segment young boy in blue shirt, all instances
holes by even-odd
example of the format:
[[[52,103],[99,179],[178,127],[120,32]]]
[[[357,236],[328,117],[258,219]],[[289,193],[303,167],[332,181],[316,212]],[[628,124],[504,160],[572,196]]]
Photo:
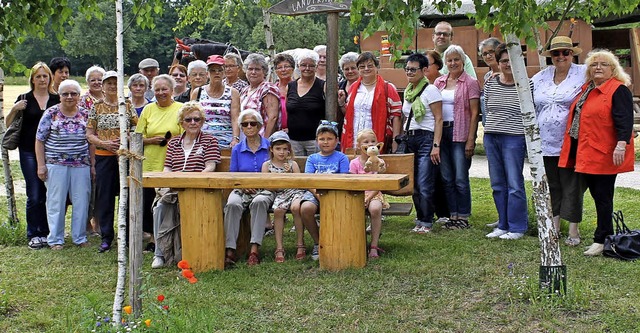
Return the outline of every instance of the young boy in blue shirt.
[[[323,120],[320,124],[316,131],[316,139],[320,152],[310,155],[307,159],[305,167],[305,173],[349,173],[349,160],[347,156],[341,152],[335,150],[338,144],[338,136],[337,123]],[[313,260],[319,260],[319,230],[315,220],[315,215],[318,211],[319,205],[319,197],[315,189],[311,189],[303,195],[301,206],[301,215],[303,223],[313,240],[314,244],[311,256]]]

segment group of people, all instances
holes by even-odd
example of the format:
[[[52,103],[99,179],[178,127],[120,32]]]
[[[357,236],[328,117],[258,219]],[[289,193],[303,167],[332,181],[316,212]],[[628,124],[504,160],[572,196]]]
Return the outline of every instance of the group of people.
[[[453,40],[453,27],[441,21],[433,31],[434,50],[409,55],[404,68],[408,83],[402,100],[395,86],[380,76],[378,59],[370,52],[344,54],[338,62],[344,78],[339,82],[337,122],[325,120],[326,47],[320,46],[293,56],[285,53],[276,55],[270,64],[261,54],[251,54],[244,60],[236,54],[216,55],[184,65],[173,64],[167,74],[161,74],[158,62],[150,57],[139,62],[139,71],[128,79],[129,97],[125,105],[129,127],[144,136],[144,171],[214,172],[224,150],[230,150],[230,172],[301,172],[293,156],[308,156],[304,173],[376,173],[366,167],[366,148],[378,144],[385,153],[396,152],[398,136],[406,136],[407,151],[414,154],[414,203],[416,214],[414,233],[429,234],[437,218],[447,230],[469,229],[472,212],[469,173],[480,121],[484,127],[484,145],[498,218],[487,238],[520,239],[528,229],[527,201],[523,175],[526,147],[523,123],[507,47],[496,38],[485,39],[477,49],[490,70],[480,85],[469,57]],[[27,234],[30,248],[64,248],[64,218],[69,202],[73,207],[71,236],[74,244],[87,247],[87,228],[92,216],[102,238],[99,252],[110,250],[114,236],[114,203],[119,191],[118,154],[120,135],[117,96],[117,73],[94,65],[86,71],[87,92],[82,96],[79,82],[67,79],[72,64],[65,58],[55,58],[49,66],[40,62],[31,67],[30,92],[19,96],[7,119],[8,124],[20,113],[24,119],[20,140],[20,163],[27,189]],[[605,50],[592,50],[583,66],[572,61],[582,51],[567,37],[555,37],[543,54],[554,64],[535,75],[531,81],[556,229],[560,229],[560,218],[570,222],[566,245],[575,246],[581,242],[577,224],[582,220],[582,196],[587,187],[596,202],[598,221],[594,242],[584,254],[600,255],[605,237],[613,232],[611,217],[616,174],[633,170],[632,101],[629,78],[613,54]],[[304,229],[314,241],[310,257],[318,259],[319,232],[315,217],[321,200],[313,189],[283,189],[279,191],[236,189],[230,195],[224,209],[226,265],[236,264],[235,248],[243,211],[251,212],[251,244],[247,264],[258,265],[264,230],[272,225],[268,211],[272,208],[276,243],[275,262],[285,261],[283,238],[285,213],[292,212],[296,234],[296,260],[305,259]],[[153,268],[163,267],[180,249],[164,232],[178,225],[167,212],[178,202],[169,190],[143,189],[143,230],[152,236],[145,250],[154,252]],[[384,206],[388,206],[379,190],[365,193],[365,204],[371,215],[371,240],[367,256],[374,259],[383,252],[378,243]],[[271,65],[278,79],[274,83],[267,80]],[[353,149],[356,153],[352,161],[343,153]]]

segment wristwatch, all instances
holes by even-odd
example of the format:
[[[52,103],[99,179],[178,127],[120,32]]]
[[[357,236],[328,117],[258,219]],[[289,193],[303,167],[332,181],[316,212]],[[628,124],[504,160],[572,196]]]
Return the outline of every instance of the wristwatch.
[[[234,139],[238,141],[240,141],[240,137],[238,136],[233,136],[233,140]]]
[[[434,142],[433,145],[434,148],[439,148],[440,147],[439,144]]]

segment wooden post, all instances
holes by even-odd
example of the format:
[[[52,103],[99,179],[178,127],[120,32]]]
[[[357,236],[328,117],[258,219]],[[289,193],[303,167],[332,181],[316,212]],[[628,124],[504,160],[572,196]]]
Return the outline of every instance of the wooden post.
[[[142,223],[143,216],[142,207],[142,159],[132,158],[130,161],[130,179],[129,183],[130,191],[129,197],[130,197],[129,205],[130,209],[129,218],[129,270],[130,274],[129,295],[131,304],[136,318],[140,315],[142,305],[142,301],[140,297],[142,281],[140,273],[143,260],[142,251],[143,236]],[[131,136],[131,153],[138,156],[143,156],[143,142],[141,133],[133,133]]]
[[[325,113],[328,120],[333,121],[337,121],[337,111],[338,105],[337,98],[338,84],[337,80],[338,76],[338,44],[339,40],[338,33],[338,12],[331,12],[327,14],[327,46],[326,57],[327,55],[326,86]]]
[[[363,203],[364,203],[364,192],[357,192],[334,190],[321,191],[320,219],[320,268],[332,271],[336,271],[351,267],[356,268],[363,268],[366,264],[366,240]]]
[[[10,225],[17,226],[19,221],[18,220],[13,178],[12,179],[11,169],[8,151],[1,147],[1,153],[3,165],[5,181],[5,187],[7,200]],[[0,138],[2,138],[6,130],[3,109],[3,97],[4,75],[3,71],[0,67],[0,132]]]

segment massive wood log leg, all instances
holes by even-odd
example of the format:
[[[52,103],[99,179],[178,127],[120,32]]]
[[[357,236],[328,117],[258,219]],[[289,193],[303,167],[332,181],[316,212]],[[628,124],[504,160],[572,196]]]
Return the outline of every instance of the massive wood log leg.
[[[185,189],[178,192],[180,209],[181,223],[182,258],[188,262],[194,272],[202,272],[212,270],[224,270],[225,245],[222,194],[222,190],[201,189]]]
[[[351,268],[363,268],[366,264],[366,240],[363,203],[364,205],[364,193],[338,190],[321,191],[320,218],[320,268],[332,271],[336,271]]]

